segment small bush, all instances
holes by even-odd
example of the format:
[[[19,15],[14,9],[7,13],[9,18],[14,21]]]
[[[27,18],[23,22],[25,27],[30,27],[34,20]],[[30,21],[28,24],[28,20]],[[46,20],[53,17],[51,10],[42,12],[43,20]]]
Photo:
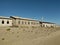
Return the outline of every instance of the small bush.
[[[10,31],[12,29],[8,28],[7,31]]]
[[[20,35],[17,35],[17,39],[19,36]]]
[[[13,27],[18,28],[20,26],[15,26]]]
[[[2,40],[5,40],[5,38],[2,38]]]

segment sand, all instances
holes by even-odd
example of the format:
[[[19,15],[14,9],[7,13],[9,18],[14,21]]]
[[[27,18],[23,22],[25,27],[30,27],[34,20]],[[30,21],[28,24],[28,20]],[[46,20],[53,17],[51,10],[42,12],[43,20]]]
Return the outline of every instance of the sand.
[[[49,28],[45,28],[33,29],[28,29],[14,28],[10,28],[10,30],[7,30],[7,28],[0,28],[0,45],[60,45],[60,28],[59,28],[54,29],[56,28],[52,29],[54,28],[50,28],[48,29]]]

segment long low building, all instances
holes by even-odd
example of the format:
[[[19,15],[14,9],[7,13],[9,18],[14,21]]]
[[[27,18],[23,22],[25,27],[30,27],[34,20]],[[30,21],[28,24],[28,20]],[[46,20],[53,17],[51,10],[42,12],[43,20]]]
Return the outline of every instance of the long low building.
[[[41,27],[55,27],[55,23],[47,22],[42,22],[38,20],[35,19],[25,18],[15,16],[5,17],[0,16],[0,26],[20,26],[18,27],[23,26],[27,26],[32,27],[30,26]]]
[[[37,26],[35,27],[40,26],[39,23],[39,21],[34,19],[25,18],[13,16],[10,16],[10,17],[12,20],[12,25],[15,26]]]

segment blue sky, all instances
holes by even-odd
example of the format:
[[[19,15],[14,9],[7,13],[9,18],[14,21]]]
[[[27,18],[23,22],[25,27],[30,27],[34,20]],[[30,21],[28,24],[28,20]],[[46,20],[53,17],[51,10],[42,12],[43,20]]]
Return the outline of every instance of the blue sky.
[[[44,19],[44,21],[50,22],[54,22],[58,24],[60,24],[60,1],[58,0],[0,0],[0,16],[10,16],[14,15],[15,16],[19,16],[29,18],[34,18],[40,20],[41,20],[41,17],[45,18]]]

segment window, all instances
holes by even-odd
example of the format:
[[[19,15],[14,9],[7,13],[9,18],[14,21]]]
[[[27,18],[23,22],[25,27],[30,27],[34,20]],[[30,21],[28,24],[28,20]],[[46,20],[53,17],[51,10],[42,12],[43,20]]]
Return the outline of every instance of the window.
[[[18,24],[20,24],[20,21],[18,21]]]
[[[9,24],[9,21],[7,21],[7,24]]]
[[[2,24],[4,24],[4,20],[2,20]]]
[[[30,22],[27,23],[30,24]]]

